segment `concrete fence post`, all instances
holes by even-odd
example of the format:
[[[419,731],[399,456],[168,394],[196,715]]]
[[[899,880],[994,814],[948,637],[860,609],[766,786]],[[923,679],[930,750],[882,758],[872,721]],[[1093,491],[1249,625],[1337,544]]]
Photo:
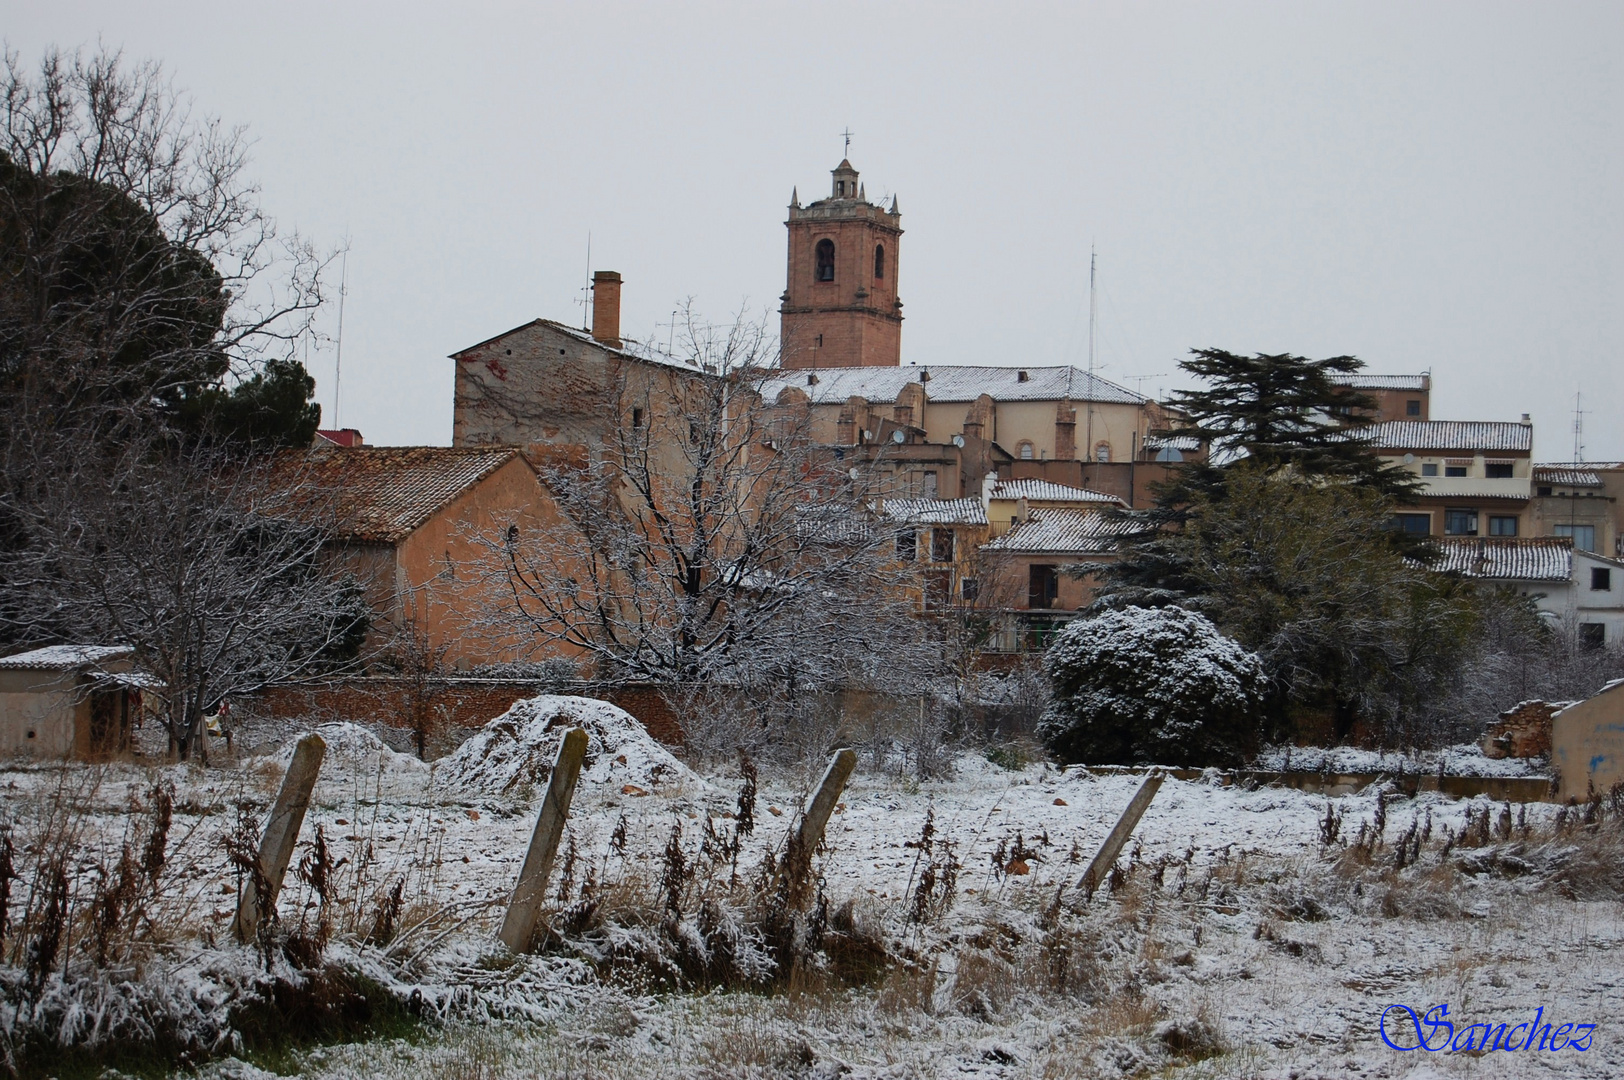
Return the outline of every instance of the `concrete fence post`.
[[[1146,779],[1125,810],[1087,867],[1079,884],[1089,896],[1096,890],[1114,865],[1122,848],[1138,823],[1163,781],[1163,773],[1153,771]]]
[[[816,790],[804,809],[796,826],[779,871],[780,884],[784,886],[791,905],[797,905],[804,897],[812,854],[822,842],[828,820],[836,805],[856,762],[856,752],[849,748],[840,748],[833,756]]]
[[[254,939],[265,911],[274,911],[281,886],[307,810],[325,753],[325,742],[319,735],[310,732],[299,740],[262,836],[258,860],[263,882],[250,881],[240,900],[234,930],[238,940],[245,943]],[[264,892],[262,909],[260,891]]]
[[[503,943],[516,952],[526,951],[531,945],[544,900],[546,885],[566,823],[569,808],[588,744],[588,737],[584,729],[574,728],[565,733],[552,772],[526,857],[510,901],[499,936]]]

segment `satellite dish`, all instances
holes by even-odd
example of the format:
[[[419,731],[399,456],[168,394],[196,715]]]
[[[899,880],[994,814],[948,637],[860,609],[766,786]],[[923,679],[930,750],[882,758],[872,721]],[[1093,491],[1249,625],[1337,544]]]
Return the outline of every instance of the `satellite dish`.
[[[951,440],[954,446],[959,448],[963,448],[965,444],[965,440],[963,434],[955,434]]]
[[[1415,456],[1411,453],[1404,454],[1402,460],[1405,465],[1413,464],[1415,460]]]
[[[855,465],[848,470],[849,477],[854,481],[858,479],[860,475],[860,471]]]
[[[907,437],[906,432],[900,429],[898,429],[893,432],[892,441],[899,445],[904,443]]]

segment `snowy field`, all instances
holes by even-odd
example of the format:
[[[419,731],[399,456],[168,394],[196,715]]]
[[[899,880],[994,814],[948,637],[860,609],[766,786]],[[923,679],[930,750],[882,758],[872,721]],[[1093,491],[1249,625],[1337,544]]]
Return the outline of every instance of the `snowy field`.
[[[816,858],[821,908],[854,940],[882,942],[891,962],[867,979],[838,979],[814,962],[770,992],[671,990],[656,960],[639,966],[605,959],[658,953],[662,918],[678,941],[733,898],[784,839],[822,764],[801,775],[761,775],[751,834],[738,838],[741,778],[735,766],[697,776],[602,705],[569,705],[595,736],[551,887],[557,935],[538,957],[505,957],[493,936],[529,839],[555,737],[534,735],[566,699],[554,699],[430,766],[392,751],[354,725],[324,727],[329,749],[295,864],[320,826],[336,868],[329,958],[367,976],[432,1020],[412,1036],[304,1049],[273,1062],[232,1057],[229,1034],[204,1076],[260,1076],[265,1065],[314,1077],[1120,1077],[1608,1077],[1624,1075],[1624,908],[1620,902],[1620,823],[1558,828],[1554,805],[1512,811],[1483,799],[1341,797],[1166,780],[1120,860],[1118,878],[1089,898],[1076,885],[1086,862],[1143,780],[1032,764],[1009,770],[967,754],[949,779],[919,782],[859,763]],[[78,807],[79,875],[110,864],[155,780],[174,783],[174,815],[162,938],[132,959],[124,977],[203,1029],[222,1029],[232,994],[264,993],[264,959],[228,942],[238,883],[226,846],[240,816],[264,815],[288,752],[215,767],[13,767],[0,773],[20,863],[65,792]],[[1531,1021],[1598,1025],[1585,1051],[1398,1051],[1385,1046],[1378,1025],[1388,1005],[1424,1011],[1442,1002],[1460,1026]],[[82,1034],[116,1024],[120,994],[89,988],[70,966],[41,1009]],[[315,919],[315,893],[291,872],[280,910],[285,928]],[[673,853],[687,871],[670,916],[659,900]],[[386,941],[367,928],[392,891],[398,912]],[[734,967],[760,966],[761,942],[739,936]],[[584,895],[595,896],[596,929],[569,931]],[[1413,1045],[1412,1021],[1390,1012],[1388,1036]]]

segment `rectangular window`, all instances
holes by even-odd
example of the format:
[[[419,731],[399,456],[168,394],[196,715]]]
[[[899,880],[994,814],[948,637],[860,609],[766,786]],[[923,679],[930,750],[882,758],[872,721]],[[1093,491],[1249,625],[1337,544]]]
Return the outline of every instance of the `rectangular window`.
[[[937,498],[939,489],[938,482],[938,473],[934,471],[924,471],[922,481],[922,496],[926,498]]]
[[[1591,568],[1591,582],[1590,587],[1592,591],[1611,591],[1611,572],[1609,568]]]
[[[1417,399],[1411,399],[1406,401],[1405,411],[1407,416],[1412,417],[1419,417],[1421,414],[1421,402]]]
[[[639,429],[643,427],[644,417],[644,410],[639,407],[634,407],[632,411],[632,425],[633,429]]]
[[[1582,623],[1579,627],[1579,639],[1581,646],[1591,649],[1600,649],[1606,644],[1606,632],[1605,624],[1597,623]]]
[[[1424,463],[1421,468],[1421,474],[1425,477],[1435,477],[1439,475],[1438,470],[1438,465],[1435,463]]]
[[[1408,534],[1423,536],[1430,535],[1431,515],[1424,513],[1403,513],[1394,515],[1392,526],[1395,530]]]
[[[925,572],[924,593],[925,607],[930,610],[940,610],[949,606],[952,599],[952,570],[934,569]]]
[[[1596,553],[1595,527],[1591,525],[1557,524],[1554,528],[1554,534],[1559,537],[1567,537],[1573,539],[1573,548]]]
[[[1478,511],[1469,509],[1445,509],[1445,534],[1459,536],[1478,536]]]
[[[1036,564],[1029,567],[1029,591],[1028,606],[1032,609],[1052,609],[1056,605],[1058,593],[1058,571],[1056,565]]]
[[[964,578],[961,583],[961,591],[963,600],[967,603],[974,603],[979,597],[979,580],[975,578]]]
[[[1485,477],[1490,478],[1511,478],[1513,474],[1513,465],[1509,463],[1490,462],[1485,465]]]
[[[1512,516],[1489,516],[1489,536],[1513,537],[1517,535],[1518,518]]]
[[[1552,486],[1542,485],[1537,488],[1537,495],[1540,497],[1550,497],[1552,494]]]
[[[908,529],[899,531],[896,536],[895,548],[897,559],[910,562],[916,558],[917,550],[917,540],[915,530]]]
[[[1445,476],[1450,477],[1465,478],[1468,474],[1468,467],[1461,465],[1445,465]]]
[[[933,530],[931,552],[932,561],[939,562],[951,562],[954,557],[954,530],[938,528]]]

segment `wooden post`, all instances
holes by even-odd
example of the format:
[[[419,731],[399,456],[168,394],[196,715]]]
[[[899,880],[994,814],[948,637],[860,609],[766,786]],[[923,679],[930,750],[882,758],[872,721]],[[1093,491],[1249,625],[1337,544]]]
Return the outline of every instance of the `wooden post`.
[[[849,747],[837,750],[811,799],[805,806],[786,851],[779,870],[779,883],[790,906],[798,906],[806,897],[807,878],[813,853],[822,841],[828,820],[856,763],[856,752]]]
[[[547,882],[564,829],[570,804],[588,744],[588,737],[584,729],[574,728],[565,733],[551,775],[526,858],[515,886],[499,936],[503,943],[516,952],[526,951],[530,947],[542,906]]]
[[[1115,863],[1120,851],[1132,833],[1163,781],[1163,773],[1152,771],[1130,802],[1088,866],[1079,884],[1091,896]]]
[[[248,942],[254,938],[264,911],[274,910],[285,873],[306,813],[324,756],[325,742],[318,734],[310,733],[299,740],[262,836],[258,860],[263,882],[250,881],[240,900],[234,930],[239,941]],[[262,888],[265,894],[263,911],[260,904]]]

